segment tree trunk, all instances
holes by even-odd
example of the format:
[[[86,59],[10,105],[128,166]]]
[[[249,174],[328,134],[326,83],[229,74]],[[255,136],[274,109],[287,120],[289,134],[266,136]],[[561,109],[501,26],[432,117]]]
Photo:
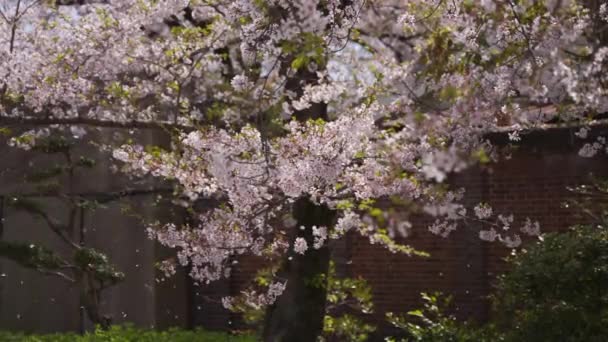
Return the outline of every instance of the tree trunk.
[[[285,255],[278,275],[287,281],[286,287],[282,295],[278,297],[275,303],[267,308],[262,337],[264,342],[315,342],[322,331],[326,302],[326,283],[330,260],[330,251],[327,245],[319,249],[313,249],[313,241],[312,226],[324,226],[329,229],[333,224],[336,216],[336,212],[323,205],[316,205],[307,198],[301,197],[294,203],[292,213],[297,223],[290,233],[289,239],[291,247],[298,236],[306,240],[309,248],[304,255],[297,254],[292,250]],[[297,98],[302,96],[305,85],[318,83],[318,74],[305,68],[300,68],[295,76],[288,79],[284,88],[295,93]],[[328,120],[327,103],[312,103],[310,107],[293,113],[293,117],[301,123],[311,119],[319,119]],[[282,67],[287,68],[291,63],[285,62]],[[324,65],[320,65],[318,69],[325,69]],[[285,68],[282,73],[288,72]],[[303,225],[305,229],[299,229]]]
[[[312,225],[330,227],[333,223],[336,213],[324,206],[316,205],[306,198],[300,198],[294,205],[293,214],[298,223],[291,235],[290,239],[292,243],[298,236],[306,239],[309,249],[302,255],[291,252],[286,255],[281,268],[280,275],[287,280],[286,289],[276,302],[267,309],[263,334],[263,341],[268,342],[314,342],[322,332],[326,301],[326,277],[330,260],[330,252],[327,246],[317,249],[313,249]],[[299,228],[304,225],[304,230]]]
[[[111,317],[101,314],[100,301],[100,289],[97,289],[95,282],[90,274],[85,274],[81,280],[81,296],[80,294],[81,304],[86,312],[89,319],[94,325],[99,326],[104,330],[107,330],[111,325],[112,321]]]

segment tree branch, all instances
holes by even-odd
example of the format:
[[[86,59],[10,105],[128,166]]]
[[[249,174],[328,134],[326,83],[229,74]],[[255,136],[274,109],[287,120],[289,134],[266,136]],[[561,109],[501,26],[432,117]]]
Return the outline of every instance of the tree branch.
[[[76,281],[75,279],[69,276],[64,273],[57,271],[53,271],[41,269],[40,269],[36,271],[46,275],[50,275],[59,277],[69,282],[75,283]]]
[[[105,203],[125,197],[140,196],[155,194],[166,194],[174,192],[172,188],[149,188],[147,189],[131,189],[109,192],[95,192],[73,193],[69,195],[77,198],[89,200],[96,200],[101,203]],[[61,194],[50,192],[31,192],[33,193],[15,194],[2,194],[1,196],[24,198],[53,197],[60,195]]]
[[[15,39],[18,20],[21,1],[22,0],[18,0],[15,11],[15,13],[14,17],[12,21],[11,32],[9,46],[9,53],[12,53],[14,49],[14,41]]]
[[[139,121],[135,120],[121,121],[115,121],[92,118],[83,118],[79,117],[69,118],[39,117],[27,117],[5,116],[0,115],[0,124],[7,125],[24,125],[41,126],[58,125],[62,126],[80,125],[96,127],[132,129],[136,128],[141,129],[166,130],[167,128],[171,128],[186,131],[191,131],[196,129],[192,126],[183,125],[169,122],[155,121]]]

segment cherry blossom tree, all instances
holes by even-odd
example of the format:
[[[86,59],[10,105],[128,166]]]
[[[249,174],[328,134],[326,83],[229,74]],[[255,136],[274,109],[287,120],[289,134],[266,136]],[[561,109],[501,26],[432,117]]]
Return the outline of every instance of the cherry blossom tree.
[[[189,226],[177,227],[171,223],[151,225],[149,234],[166,246],[176,248],[180,265],[191,265],[191,277],[204,283],[228,276],[235,257],[249,253],[282,263],[267,291],[246,293],[250,303],[268,307],[263,339],[270,341],[314,341],[321,328],[326,294],[323,286],[310,286],[309,279],[328,270],[331,245],[349,231],[395,252],[411,254],[420,253],[394,239],[409,233],[408,211],[422,211],[437,218],[428,230],[446,238],[462,221],[483,220],[492,228],[479,232],[480,238],[514,247],[521,243],[521,234],[538,235],[538,225],[529,219],[494,213],[486,203],[468,209],[459,202],[464,192],[445,186],[446,177],[476,163],[497,159],[497,153],[485,137],[488,132],[506,131],[515,143],[526,130],[541,128],[548,122],[588,124],[607,109],[606,72],[608,10],[602,1],[546,0],[417,1],[331,0],[177,0],[155,1],[119,0],[68,2],[11,0],[0,11],[0,124],[58,128],[79,127],[157,128],[171,133],[174,139],[170,150],[126,141],[113,149],[113,156],[122,163],[123,171],[135,176],[149,175],[174,180],[183,196],[182,204],[192,209],[197,220]],[[588,155],[605,147],[597,142],[581,152]],[[35,140],[36,130],[27,133]],[[168,274],[175,268],[167,263]]]

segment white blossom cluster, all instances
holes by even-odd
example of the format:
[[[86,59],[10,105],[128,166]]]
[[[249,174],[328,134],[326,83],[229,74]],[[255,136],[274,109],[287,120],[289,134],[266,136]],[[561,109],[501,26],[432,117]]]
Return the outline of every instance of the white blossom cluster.
[[[481,230],[479,234],[480,239],[490,242],[499,241],[509,248],[515,248],[520,246],[522,242],[521,234],[515,233],[511,233],[513,224],[515,220],[514,216],[512,214],[508,215],[499,214],[492,220],[493,210],[487,203],[480,203],[474,208],[475,218],[489,226],[489,229]],[[533,222],[530,218],[526,218],[524,223],[519,229],[520,232],[528,236],[535,237],[540,237],[541,233],[539,222],[535,221]]]

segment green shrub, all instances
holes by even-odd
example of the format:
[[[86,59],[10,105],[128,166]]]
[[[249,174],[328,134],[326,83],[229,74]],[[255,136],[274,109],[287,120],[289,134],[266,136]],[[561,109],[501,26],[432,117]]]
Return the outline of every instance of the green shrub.
[[[363,342],[368,340],[368,335],[375,331],[376,327],[366,322],[365,317],[373,312],[372,289],[368,282],[362,278],[357,278],[339,277],[336,273],[335,264],[331,261],[327,278],[327,303],[326,312],[324,318],[323,335],[319,337],[319,341],[324,342],[334,341],[347,342]]]
[[[578,226],[565,233],[553,233],[545,235],[544,239],[508,259],[512,270],[499,278],[497,290],[493,299],[497,325],[503,331],[507,341],[608,341],[608,228],[601,226]]]
[[[164,331],[144,330],[128,326],[113,326],[108,330],[105,331],[100,329],[82,336],[74,333],[49,334],[45,335],[27,335],[22,333],[0,332],[0,341],[5,342],[252,342],[257,341],[255,337],[250,335],[232,335],[227,333],[203,331],[199,329],[190,331],[174,328]]]
[[[500,337],[495,334],[490,325],[482,328],[473,326],[468,323],[464,323],[457,321],[455,317],[446,313],[452,298],[444,296],[440,293],[436,293],[430,294],[422,293],[422,297],[424,301],[424,308],[408,312],[406,316],[401,316],[388,312],[387,317],[388,321],[394,326],[402,330],[406,336],[402,338],[387,338],[386,341],[391,342],[479,342],[501,341]]]
[[[450,300],[437,295],[423,295],[425,302],[424,309],[409,312],[407,316],[388,315],[389,322],[404,331],[405,338],[399,339],[392,338],[387,341],[446,342],[500,341],[513,342],[528,341],[593,342],[608,341],[608,229],[606,223],[594,226],[576,226],[567,232],[545,234],[541,240],[514,254],[507,259],[510,271],[499,277],[492,299],[493,305],[492,320],[483,327],[478,327],[457,321],[454,317],[445,313]]]

